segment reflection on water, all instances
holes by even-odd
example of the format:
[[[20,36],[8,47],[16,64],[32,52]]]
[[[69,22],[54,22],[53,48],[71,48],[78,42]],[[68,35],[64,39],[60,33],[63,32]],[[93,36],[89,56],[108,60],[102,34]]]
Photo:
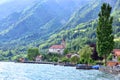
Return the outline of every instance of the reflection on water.
[[[73,67],[56,66],[52,65],[42,64],[25,64],[15,63],[1,62],[0,65],[0,80],[120,80],[120,75],[116,76],[115,76],[108,74],[103,73],[96,70],[77,70]]]

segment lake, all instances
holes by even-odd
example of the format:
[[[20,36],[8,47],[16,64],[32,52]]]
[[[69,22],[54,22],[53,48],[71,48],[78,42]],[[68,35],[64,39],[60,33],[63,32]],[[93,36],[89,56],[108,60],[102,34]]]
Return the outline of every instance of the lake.
[[[0,62],[0,80],[120,80],[120,76],[115,76],[108,74],[103,73],[97,70],[78,70],[74,68],[76,67],[70,67],[58,66],[57,64],[57,66],[46,64],[24,64],[20,63],[4,62]]]

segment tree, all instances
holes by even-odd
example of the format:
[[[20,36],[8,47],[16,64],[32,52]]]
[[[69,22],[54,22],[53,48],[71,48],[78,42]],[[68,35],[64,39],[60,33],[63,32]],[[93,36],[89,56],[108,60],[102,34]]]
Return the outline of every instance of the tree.
[[[58,57],[54,57],[53,60],[53,62],[58,62]]]
[[[107,58],[107,60],[112,60],[113,54],[111,53]]]
[[[119,57],[117,59],[120,63],[120,57]]]
[[[64,50],[64,55],[68,54],[69,52],[69,51],[66,47]]]
[[[91,59],[92,52],[92,48],[90,46],[86,45],[86,46],[82,48],[79,52],[80,57],[80,61],[81,63],[85,63],[90,64],[88,63],[92,62],[92,57]]]
[[[34,61],[37,56],[40,55],[39,52],[38,48],[32,48],[28,49],[28,54],[27,55],[28,59]]]
[[[97,39],[97,43],[96,41],[97,47],[97,51],[99,55],[100,56],[105,58],[105,65],[107,62],[107,58],[106,60],[107,57],[113,49],[114,43],[113,38],[114,40],[114,37],[112,33],[113,32],[112,29],[113,17],[110,16],[110,15],[112,8],[109,4],[105,3],[103,3],[102,7],[101,5],[101,10],[98,16],[99,16],[97,30],[96,29]]]
[[[77,64],[77,62],[78,62],[80,57],[78,56],[80,55],[75,54],[73,56],[72,54],[71,61],[72,63]]]
[[[68,58],[64,57],[61,59],[61,61],[67,63],[65,62],[70,62],[70,60]]]

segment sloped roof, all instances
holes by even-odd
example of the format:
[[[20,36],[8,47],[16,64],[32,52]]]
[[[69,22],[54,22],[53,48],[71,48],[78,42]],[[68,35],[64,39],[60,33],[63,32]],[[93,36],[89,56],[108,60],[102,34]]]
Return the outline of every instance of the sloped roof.
[[[66,48],[62,45],[53,45],[49,48],[52,49],[63,49]]]
[[[67,59],[68,58],[71,58],[72,54],[70,53],[68,54],[66,54]]]
[[[120,56],[120,49],[114,49],[113,51],[114,55],[119,56]]]
[[[120,66],[120,62],[108,61],[107,64],[107,66],[116,66],[118,63]]]

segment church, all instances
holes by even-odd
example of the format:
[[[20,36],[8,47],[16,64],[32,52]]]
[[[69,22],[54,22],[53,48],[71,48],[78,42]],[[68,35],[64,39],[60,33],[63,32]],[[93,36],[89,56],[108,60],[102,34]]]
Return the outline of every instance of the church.
[[[66,44],[64,39],[63,39],[60,45],[52,45],[49,49],[49,53],[53,53],[62,54],[64,53],[64,49],[66,48]]]

